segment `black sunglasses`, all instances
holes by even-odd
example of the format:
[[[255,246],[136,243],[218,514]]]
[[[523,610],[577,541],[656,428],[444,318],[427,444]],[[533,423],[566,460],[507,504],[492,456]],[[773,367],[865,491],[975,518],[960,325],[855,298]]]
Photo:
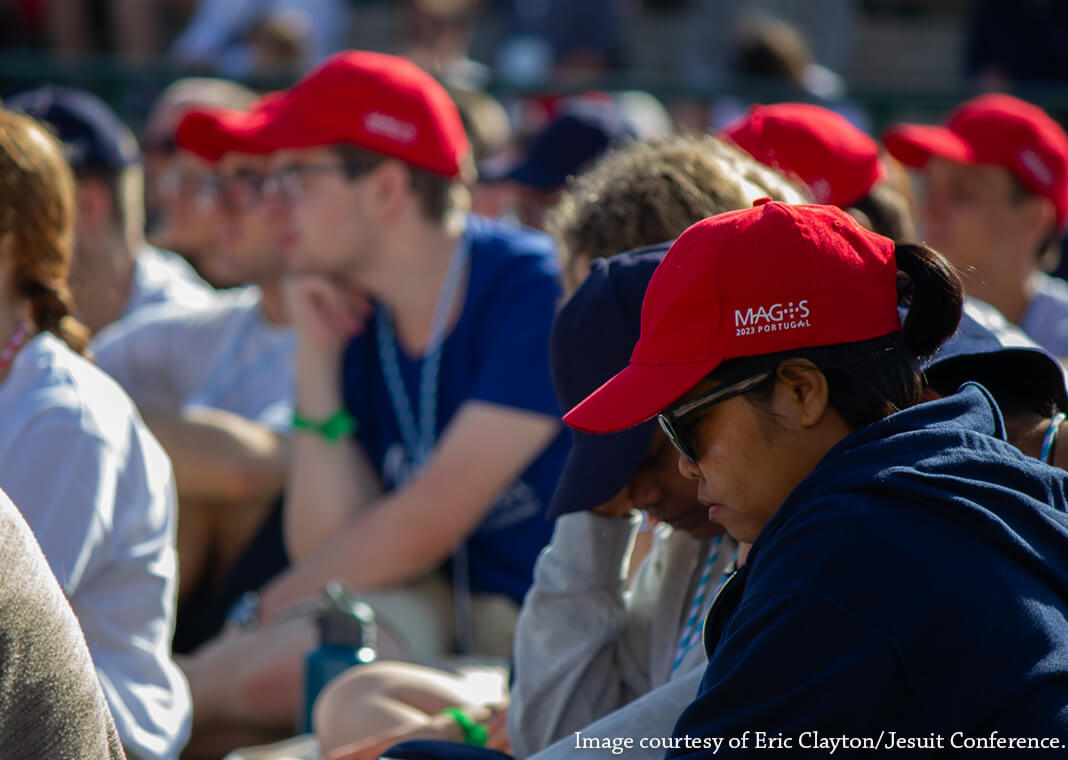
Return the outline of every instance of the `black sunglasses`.
[[[765,371],[728,385],[715,388],[697,397],[677,405],[673,408],[665,411],[658,415],[660,426],[677,450],[691,462],[696,462],[697,456],[688,438],[693,427],[692,423],[683,425],[683,418],[696,412],[750,391],[772,376],[772,371]]]

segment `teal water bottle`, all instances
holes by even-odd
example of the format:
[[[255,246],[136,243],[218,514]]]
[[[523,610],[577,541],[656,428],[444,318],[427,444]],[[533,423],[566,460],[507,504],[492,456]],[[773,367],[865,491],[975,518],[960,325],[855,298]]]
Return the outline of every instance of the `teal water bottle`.
[[[309,653],[306,660],[303,709],[299,728],[301,733],[312,732],[312,712],[315,701],[322,689],[332,680],[351,667],[375,661],[377,654],[377,631],[374,613],[371,607],[347,591],[338,583],[330,582],[324,591],[323,603],[316,620],[319,633],[319,646]]]

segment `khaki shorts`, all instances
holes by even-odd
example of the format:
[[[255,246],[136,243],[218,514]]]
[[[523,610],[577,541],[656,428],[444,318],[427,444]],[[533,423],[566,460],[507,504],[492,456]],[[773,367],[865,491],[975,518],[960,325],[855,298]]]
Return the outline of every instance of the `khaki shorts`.
[[[456,648],[456,629],[452,586],[438,574],[431,574],[404,586],[363,593],[359,596],[374,608],[380,628],[380,659],[400,659],[417,662],[437,661],[454,653]],[[519,608],[508,596],[476,593],[471,597],[472,639],[472,656],[510,659]]]

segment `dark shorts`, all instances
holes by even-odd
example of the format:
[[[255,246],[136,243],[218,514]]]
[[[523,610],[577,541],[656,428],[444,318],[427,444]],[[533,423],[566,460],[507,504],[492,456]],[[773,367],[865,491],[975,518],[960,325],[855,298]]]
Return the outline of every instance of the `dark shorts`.
[[[178,608],[175,634],[173,640],[173,651],[177,654],[189,654],[220,632],[231,607],[246,591],[258,591],[289,566],[283,538],[283,498],[279,497],[253,538],[220,584],[211,587],[206,583],[191,594]]]

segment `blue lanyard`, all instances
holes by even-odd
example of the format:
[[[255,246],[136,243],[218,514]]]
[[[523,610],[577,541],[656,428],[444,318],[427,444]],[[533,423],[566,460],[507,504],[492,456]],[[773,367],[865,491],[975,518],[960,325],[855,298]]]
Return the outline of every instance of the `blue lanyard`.
[[[385,308],[379,307],[376,312],[377,342],[384,377],[409,463],[408,477],[413,477],[429,459],[435,443],[436,435],[438,380],[442,352],[449,315],[455,302],[468,257],[469,244],[466,233],[457,242],[433,313],[427,347],[421,366],[419,393],[419,416],[417,422],[405,388],[398,361],[395,333],[391,319]],[[461,543],[453,554],[453,599],[458,651],[465,653],[471,649],[471,595],[468,562],[465,543]]]
[[[385,308],[380,306],[376,311],[377,345],[385,382],[411,468],[410,472],[413,476],[428,460],[435,444],[437,415],[438,381],[442,351],[449,315],[453,308],[468,256],[468,242],[465,234],[458,240],[433,313],[426,352],[422,361],[420,376],[418,420],[410,403],[401,374],[392,319]]]
[[[683,629],[679,642],[677,652],[671,668],[669,679],[673,678],[684,660],[698,639],[699,624],[703,619],[709,602],[715,598],[715,594],[708,595],[712,573],[718,557],[718,553],[723,535],[715,537],[709,547],[709,553],[703,567]],[[730,574],[729,569],[724,571],[717,590]]]

